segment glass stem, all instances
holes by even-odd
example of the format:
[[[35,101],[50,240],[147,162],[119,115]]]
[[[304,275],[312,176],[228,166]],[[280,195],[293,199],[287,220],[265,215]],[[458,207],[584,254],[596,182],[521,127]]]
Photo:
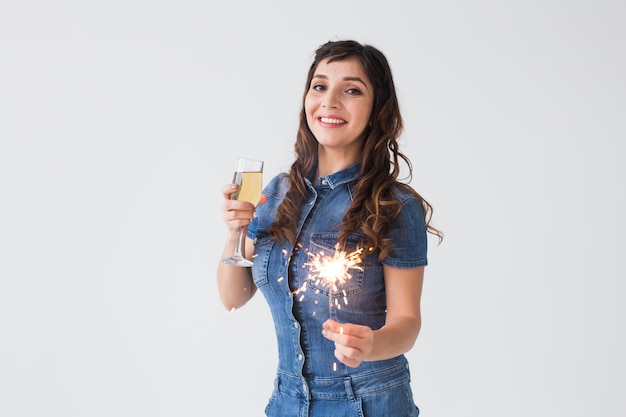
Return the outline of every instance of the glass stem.
[[[244,227],[238,227],[237,232],[237,237],[234,255],[243,258],[245,258],[245,238]]]

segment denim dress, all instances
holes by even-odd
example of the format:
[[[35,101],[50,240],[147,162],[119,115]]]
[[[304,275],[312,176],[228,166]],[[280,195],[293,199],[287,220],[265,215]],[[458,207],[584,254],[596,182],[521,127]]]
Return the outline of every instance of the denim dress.
[[[378,262],[378,253],[364,250],[358,267],[347,270],[349,276],[334,290],[316,278],[315,259],[335,256],[335,246],[343,214],[350,204],[360,168],[358,164],[328,176],[318,178],[314,184],[307,180],[308,191],[305,203],[301,205],[296,244],[274,241],[268,232],[288,186],[286,174],[279,174],[263,189],[268,201],[257,207],[257,216],[249,225],[248,236],[256,242],[252,270],[254,282],[269,304],[274,323],[278,345],[278,363],[273,392],[265,411],[269,417],[339,417],[343,416],[384,417],[419,416],[411,391],[409,367],[405,356],[401,355],[387,360],[364,362],[357,368],[351,368],[340,363],[334,356],[334,343],[322,336],[322,325],[329,317],[339,322],[365,325],[375,330],[385,325],[386,304],[383,265],[399,268],[413,268],[427,266],[427,239],[421,202],[414,196],[398,188],[396,195],[404,206],[386,236],[393,241],[393,250],[382,262]],[[350,236],[346,253],[357,251],[363,236],[356,234]]]

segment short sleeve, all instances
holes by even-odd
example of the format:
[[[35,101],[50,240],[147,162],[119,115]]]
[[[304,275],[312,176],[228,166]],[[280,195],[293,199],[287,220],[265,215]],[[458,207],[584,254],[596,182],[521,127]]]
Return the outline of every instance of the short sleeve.
[[[402,209],[387,235],[393,243],[393,247],[388,256],[381,262],[385,265],[398,268],[409,268],[422,267],[428,265],[427,256],[427,232],[424,219],[424,209],[421,201],[416,197],[412,195],[406,195],[402,201]]]

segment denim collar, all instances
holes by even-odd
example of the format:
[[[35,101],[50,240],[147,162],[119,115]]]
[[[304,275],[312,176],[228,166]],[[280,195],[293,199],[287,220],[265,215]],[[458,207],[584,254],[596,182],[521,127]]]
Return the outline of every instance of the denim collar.
[[[351,182],[357,180],[360,176],[360,164],[356,163],[344,169],[329,175],[319,177],[315,182],[315,188],[326,187],[333,189],[340,185]],[[307,178],[306,180],[310,186],[310,182]]]

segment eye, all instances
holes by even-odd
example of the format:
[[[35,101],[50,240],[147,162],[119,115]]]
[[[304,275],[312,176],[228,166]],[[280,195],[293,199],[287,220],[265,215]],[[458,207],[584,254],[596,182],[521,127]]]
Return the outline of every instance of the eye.
[[[362,93],[362,91],[360,89],[356,88],[351,88],[345,91],[351,95],[361,95]]]
[[[324,85],[320,84],[314,84],[316,85],[312,85],[311,89],[315,91],[323,91],[327,88]]]

